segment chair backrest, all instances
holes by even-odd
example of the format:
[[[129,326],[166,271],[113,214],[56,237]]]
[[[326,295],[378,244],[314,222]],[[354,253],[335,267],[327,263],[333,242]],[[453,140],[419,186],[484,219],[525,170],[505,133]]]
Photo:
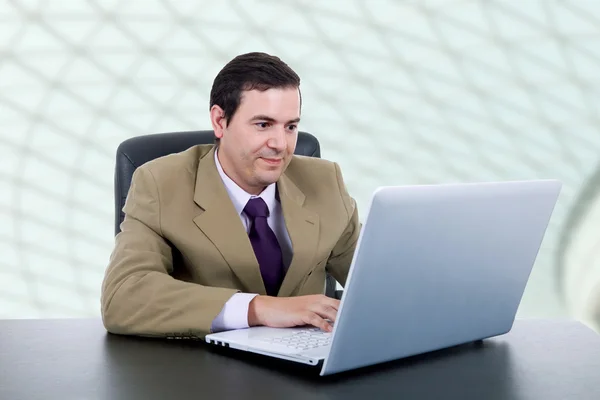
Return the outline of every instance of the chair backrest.
[[[147,162],[162,156],[183,151],[195,145],[204,144],[210,144],[214,142],[214,131],[210,130],[203,131],[193,131],[153,134],[134,137],[126,140],[119,145],[116,154],[116,162],[114,182],[115,222],[115,235],[120,232],[120,225],[124,218],[123,210],[135,169]],[[320,157],[320,146],[316,137],[306,132],[299,132],[295,154],[316,157]],[[331,276],[327,276],[326,294],[333,298],[336,286],[335,281]]]

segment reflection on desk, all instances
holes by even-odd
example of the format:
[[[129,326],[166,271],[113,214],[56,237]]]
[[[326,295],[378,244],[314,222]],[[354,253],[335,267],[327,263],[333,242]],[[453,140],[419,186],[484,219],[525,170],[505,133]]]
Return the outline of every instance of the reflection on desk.
[[[486,340],[480,345],[470,344],[327,377],[318,377],[319,369],[272,358],[207,345],[202,342],[126,337],[106,333],[99,320],[0,320],[0,399],[152,399],[201,397],[241,399],[250,398],[333,399],[375,398],[514,399],[600,399],[600,336],[580,323],[564,321],[527,320],[517,321],[511,333],[500,337]]]

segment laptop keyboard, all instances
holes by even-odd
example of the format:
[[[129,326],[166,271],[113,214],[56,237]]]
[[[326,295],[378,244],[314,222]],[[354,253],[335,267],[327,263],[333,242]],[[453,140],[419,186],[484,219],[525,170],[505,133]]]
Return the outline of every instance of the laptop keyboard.
[[[322,331],[320,328],[307,328],[307,329],[283,336],[263,338],[259,340],[275,344],[287,346],[288,348],[300,350],[306,350],[328,346],[331,342],[331,333]]]

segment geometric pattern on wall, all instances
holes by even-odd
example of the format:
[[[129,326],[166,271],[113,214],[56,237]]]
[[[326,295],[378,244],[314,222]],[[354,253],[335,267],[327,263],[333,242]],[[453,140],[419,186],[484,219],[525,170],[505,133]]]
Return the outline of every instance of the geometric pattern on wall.
[[[130,137],[147,133],[208,128],[208,95],[213,78],[222,66],[236,54],[260,50],[280,56],[302,77],[303,109],[302,129],[316,133],[322,144],[323,157],[339,162],[351,193],[364,211],[373,190],[379,185],[460,182],[558,177],[565,184],[520,309],[524,316],[587,315],[594,284],[600,282],[598,233],[599,193],[590,189],[600,161],[600,2],[418,1],[199,1],[189,2],[149,1],[125,2],[92,0],[73,2],[13,1],[0,4],[0,317],[99,315],[99,287],[113,243],[113,187],[114,155],[117,144]]]

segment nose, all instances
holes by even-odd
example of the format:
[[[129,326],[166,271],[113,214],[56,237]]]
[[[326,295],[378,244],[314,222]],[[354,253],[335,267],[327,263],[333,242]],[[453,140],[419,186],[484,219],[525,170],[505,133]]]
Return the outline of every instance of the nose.
[[[271,129],[271,135],[267,142],[267,146],[280,152],[286,149],[286,132],[284,128]]]

